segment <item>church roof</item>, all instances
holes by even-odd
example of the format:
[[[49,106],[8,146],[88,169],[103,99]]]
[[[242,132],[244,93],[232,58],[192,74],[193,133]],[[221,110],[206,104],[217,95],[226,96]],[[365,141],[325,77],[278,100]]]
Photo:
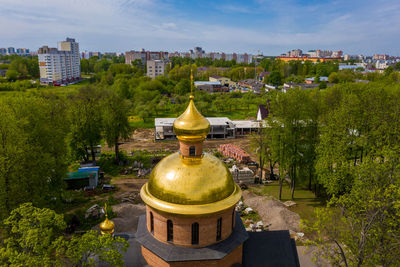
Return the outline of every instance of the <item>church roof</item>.
[[[268,110],[267,110],[265,105],[259,105],[259,109],[258,110],[261,114],[261,119],[263,120],[267,117],[269,113]]]
[[[234,183],[232,176],[224,163],[219,159],[208,153],[204,153],[200,156],[195,158],[183,157],[179,151],[166,157],[157,164],[150,175],[149,181],[142,187],[140,195],[143,201],[148,205],[157,210],[169,213],[185,215],[200,215],[211,214],[225,210],[232,207],[240,200],[241,194],[240,187]],[[199,143],[204,141],[210,129],[210,122],[196,109],[193,99],[191,95],[189,104],[185,112],[174,121],[173,125],[174,131],[180,141],[187,143]]]
[[[204,117],[202,115],[197,109],[194,104],[193,97],[191,95],[189,104],[187,108],[184,113],[183,113],[174,121],[173,126],[174,131],[178,139],[184,141],[201,141],[205,139],[210,129],[210,124],[208,120]]]

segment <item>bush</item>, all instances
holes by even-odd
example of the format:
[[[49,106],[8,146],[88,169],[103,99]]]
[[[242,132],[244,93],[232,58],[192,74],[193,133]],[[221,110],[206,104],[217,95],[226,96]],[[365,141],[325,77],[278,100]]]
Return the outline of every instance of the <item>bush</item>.
[[[100,158],[97,163],[105,173],[111,175],[111,176],[115,176],[119,174],[122,168],[122,166],[117,165],[115,161],[115,153],[111,152],[102,152]],[[120,160],[123,161],[127,158],[126,154],[124,151],[120,151]]]
[[[8,82],[4,82],[0,83],[0,91],[25,91],[26,89],[33,88],[36,86],[29,81],[27,80],[20,80],[22,81]]]

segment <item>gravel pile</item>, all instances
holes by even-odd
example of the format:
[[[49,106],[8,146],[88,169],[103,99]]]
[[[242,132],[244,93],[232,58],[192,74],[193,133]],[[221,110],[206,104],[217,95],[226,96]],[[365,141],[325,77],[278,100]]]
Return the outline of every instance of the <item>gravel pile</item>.
[[[136,232],[138,223],[138,219],[140,215],[145,214],[145,206],[142,204],[133,204],[126,202],[112,206],[112,209],[116,216],[115,218],[112,218],[112,220],[115,224],[115,232]],[[97,225],[93,229],[99,230],[99,225]]]
[[[296,213],[289,210],[287,208],[283,203],[278,200],[265,197],[266,196],[258,196],[248,191],[243,191],[244,204],[257,211],[261,218],[265,226],[270,230],[291,230],[296,232],[300,232],[300,216]]]

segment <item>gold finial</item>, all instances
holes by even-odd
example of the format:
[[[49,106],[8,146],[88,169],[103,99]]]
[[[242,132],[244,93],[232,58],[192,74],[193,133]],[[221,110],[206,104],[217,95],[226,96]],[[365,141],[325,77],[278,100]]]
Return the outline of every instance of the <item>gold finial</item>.
[[[107,202],[106,200],[104,208],[105,210],[105,219],[100,225],[101,234],[103,235],[106,234],[113,234],[114,232],[114,222],[108,219],[107,208]]]
[[[107,201],[105,201],[105,208],[104,206],[105,212],[105,217],[108,218],[107,209]]]
[[[210,129],[210,125],[209,121],[205,118],[201,114],[194,105],[193,96],[191,95],[188,107],[187,108],[184,113],[183,113],[174,121],[173,125],[173,129],[178,139],[182,141],[192,142],[196,142],[203,141],[206,137]]]
[[[193,99],[194,98],[193,93],[193,69],[191,68],[190,80],[191,82],[191,92],[190,99]]]

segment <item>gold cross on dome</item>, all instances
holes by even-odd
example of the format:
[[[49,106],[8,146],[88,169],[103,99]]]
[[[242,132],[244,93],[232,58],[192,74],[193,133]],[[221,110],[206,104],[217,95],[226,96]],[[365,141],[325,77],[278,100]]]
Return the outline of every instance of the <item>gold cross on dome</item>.
[[[191,96],[193,96],[193,71],[191,67],[191,73],[190,77],[191,83]]]

